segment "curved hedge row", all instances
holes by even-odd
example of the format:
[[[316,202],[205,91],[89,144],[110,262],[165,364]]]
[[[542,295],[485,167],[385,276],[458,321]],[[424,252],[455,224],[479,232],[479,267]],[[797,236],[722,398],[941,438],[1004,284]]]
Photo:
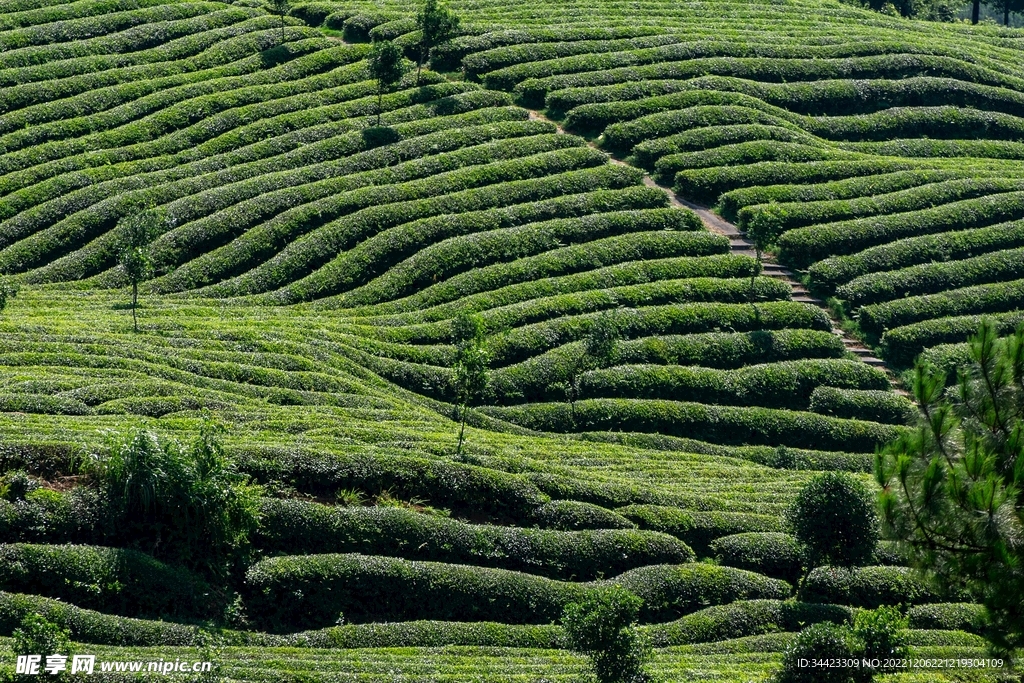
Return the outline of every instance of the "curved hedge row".
[[[795,302],[782,301],[753,304],[733,304],[701,303],[644,307],[635,309],[617,309],[610,313],[625,339],[654,335],[700,333],[722,328],[740,332],[794,328],[821,330],[831,330],[831,324],[822,309]],[[581,339],[598,314],[589,314],[517,328],[500,337],[492,339],[489,348],[493,367],[499,367],[521,361],[556,346]],[[707,244],[717,252],[725,240],[719,236],[705,233]]]
[[[905,238],[849,255],[829,258],[811,265],[808,271],[813,286],[831,293],[839,286],[856,278],[873,272],[892,271],[916,265],[939,261],[961,260],[985,253],[1024,246],[1024,221],[1016,221],[987,227]]]
[[[645,504],[635,504],[616,509],[617,513],[634,522],[641,528],[664,532],[682,539],[699,553],[705,554],[709,551],[712,541],[720,537],[749,532],[777,532],[783,530],[780,518],[768,515],[722,511],[708,512]]]
[[[453,513],[473,517],[485,515],[497,518],[527,521],[538,506],[550,499],[525,477],[467,464],[410,457],[356,452],[344,454],[297,449],[262,447],[229,449],[240,471],[253,476],[259,483],[282,482],[303,492],[321,496],[333,496],[341,489],[359,490],[371,495],[390,490],[392,495],[405,499],[418,498],[428,501],[432,506],[451,509]]]
[[[989,319],[995,322],[999,334],[1010,334],[1024,319],[1024,312],[1014,311],[1013,312],[984,315],[972,315],[933,319],[888,330],[882,335],[881,344],[886,359],[899,366],[908,366],[913,364],[914,358],[926,348],[946,344],[965,342],[976,333],[983,320]]]
[[[845,352],[842,341],[830,332],[807,329],[780,329],[745,332],[716,332],[679,335],[648,336],[641,339],[621,341],[618,346],[619,361],[626,364],[650,363],[680,365],[697,365],[714,368],[731,369],[753,364],[817,358],[841,358]]]
[[[922,264],[898,270],[872,273],[861,276],[838,288],[836,295],[855,307],[892,301],[897,298],[936,293],[974,285],[1024,278],[1024,247],[992,252],[961,260]]]
[[[889,566],[874,566],[851,569],[824,566],[816,568],[810,572],[801,584],[799,598],[808,602],[843,604],[870,609],[885,605],[901,604],[907,606],[920,603],[939,602],[941,597],[909,568]]]
[[[800,546],[794,537],[788,534],[776,532],[748,532],[720,537],[711,543],[710,549],[724,565],[757,572],[764,575],[781,579],[794,584],[799,580],[803,567],[803,559]]]
[[[955,202],[929,209],[812,226],[789,231],[779,237],[780,258],[798,267],[805,267],[818,260],[831,256],[849,254],[902,238],[984,226],[1024,218],[1024,192],[1009,192],[1000,194]]]
[[[809,408],[812,412],[843,418],[865,420],[889,424],[906,425],[916,413],[914,406],[910,400],[891,391],[844,389],[831,386],[818,386],[811,395]]]
[[[1021,309],[1024,304],[1024,280],[1009,281],[955,289],[937,294],[905,298],[861,308],[858,313],[858,319],[862,327],[866,330],[880,334],[889,329],[904,326],[931,319],[972,314],[999,313]]]
[[[778,236],[789,230],[819,223],[831,222],[872,215],[907,212],[936,206],[941,204],[1003,192],[1024,189],[1024,181],[998,178],[986,179],[971,178],[951,180],[878,195],[847,200],[827,200],[812,202],[772,203],[746,206],[739,210],[737,224],[739,228],[761,238],[765,244],[773,243]]]
[[[80,606],[126,616],[171,617],[194,617],[208,615],[211,607],[209,598],[210,588],[205,582],[183,569],[166,565],[150,556],[134,550],[76,545],[1,544],[0,549],[0,591],[27,593],[69,601]]]
[[[822,144],[820,140],[798,129],[758,123],[699,127],[685,132],[638,143],[632,149],[630,160],[641,167],[653,170],[658,160],[664,156],[687,152],[694,152],[733,144],[755,141],[773,141],[789,143]]]
[[[588,372],[580,379],[580,398],[636,398],[690,401],[698,403],[746,405],[806,409],[814,391],[822,386],[856,389],[881,389],[889,386],[887,377],[880,371],[855,361],[806,359],[749,366],[735,370],[721,370],[675,366],[619,365],[613,368]]]
[[[839,419],[808,413],[774,409],[710,405],[659,400],[613,399],[592,399],[577,402],[572,410],[565,404],[530,404],[512,407],[487,407],[481,409],[484,413],[534,430],[563,433],[582,431],[609,431],[650,432],[695,438],[716,443],[781,445],[829,450],[845,450],[868,452],[896,437],[900,430],[890,426],[869,422]]]
[[[268,552],[290,554],[344,553],[394,556],[410,559],[495,567],[566,580],[586,581],[651,564],[688,562],[694,559],[692,551],[676,538],[667,535],[631,529],[614,529],[567,531],[467,524],[453,520],[390,507],[340,508],[293,500],[264,499],[261,505],[262,515],[261,528],[253,543]]]
[[[963,178],[963,172],[952,170],[921,169],[890,172],[874,175],[856,176],[838,180],[808,184],[765,184],[728,191],[719,198],[719,208],[723,216],[729,220],[739,222],[739,213],[744,207],[774,203],[803,203],[845,200],[887,194],[924,185]],[[645,144],[655,145],[659,142],[655,140]]]
[[[985,609],[982,605],[970,603],[933,603],[913,606],[907,612],[911,627],[917,629],[930,629],[954,631],[963,631],[971,633],[983,633],[988,626]]]
[[[725,145],[707,150],[672,154],[660,158],[655,165],[656,177],[666,182],[671,182],[679,172],[707,168],[730,166],[741,166],[761,162],[794,163],[835,160],[862,160],[865,156],[801,142],[779,142],[758,140]]]
[[[582,599],[589,591],[608,582],[569,583],[511,571],[349,554],[290,556],[264,559],[250,567],[246,574],[246,607],[257,624],[274,632],[298,628],[315,628],[336,622],[341,613],[350,622],[432,619],[450,621],[498,621],[511,624],[551,623],[559,619],[566,604]],[[667,620],[714,601],[766,597],[780,599],[788,596],[791,590],[788,584],[740,570],[698,564],[694,565],[657,565],[634,570],[611,580],[634,591],[647,602],[645,618]]]
[[[532,519],[540,528],[567,531],[575,531],[597,529],[635,529],[636,525],[617,513],[603,507],[591,503],[574,500],[553,500],[540,506],[534,511]]]

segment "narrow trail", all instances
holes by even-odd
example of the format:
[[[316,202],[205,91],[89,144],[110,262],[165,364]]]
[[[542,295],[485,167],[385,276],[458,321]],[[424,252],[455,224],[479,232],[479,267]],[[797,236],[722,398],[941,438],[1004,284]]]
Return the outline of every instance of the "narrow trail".
[[[895,392],[908,397],[909,393],[904,389],[891,369],[866,346],[843,331],[824,301],[812,295],[794,276],[793,272],[776,263],[763,260],[763,275],[782,280],[791,287],[793,301],[816,305],[826,312],[832,324],[832,333],[841,338],[847,351],[868,365],[881,369],[886,373]],[[756,257],[755,246],[737,226],[717,215],[707,207],[684,200],[669,188],[660,185],[645,171],[643,181],[646,186],[662,190],[667,196],[672,207],[689,209],[695,212],[710,231],[726,236],[730,240],[732,253]],[[558,133],[565,134],[565,129],[536,110],[529,110],[529,119],[549,122],[554,125]],[[610,163],[619,165],[628,166],[625,162],[608,155]],[[595,143],[589,142],[590,146],[603,152]]]

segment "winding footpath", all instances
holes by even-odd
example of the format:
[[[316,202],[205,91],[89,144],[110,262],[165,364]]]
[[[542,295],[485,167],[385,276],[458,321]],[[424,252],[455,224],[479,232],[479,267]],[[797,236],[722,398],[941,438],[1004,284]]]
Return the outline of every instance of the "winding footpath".
[[[762,260],[764,275],[784,281],[791,287],[793,301],[813,304],[824,310],[832,324],[832,332],[841,338],[847,351],[866,364],[883,370],[887,375],[896,393],[910,397],[889,367],[861,342],[844,332],[824,301],[814,296],[796,279],[791,271],[776,263]],[[757,257],[754,245],[736,226],[714,213],[710,208],[684,200],[671,189],[658,184],[646,171],[643,177],[644,185],[662,190],[667,196],[671,206],[689,209],[695,212],[710,231],[726,236],[730,240],[732,253]],[[555,126],[558,133],[566,134],[562,126],[534,110],[529,110],[529,119],[549,122]],[[608,155],[611,163],[626,166],[624,161]],[[591,141],[590,146],[608,154]]]

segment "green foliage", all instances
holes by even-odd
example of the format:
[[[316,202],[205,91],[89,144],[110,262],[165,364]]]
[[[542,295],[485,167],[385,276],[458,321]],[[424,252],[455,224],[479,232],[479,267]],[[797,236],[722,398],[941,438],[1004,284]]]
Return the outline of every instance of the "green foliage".
[[[291,0],[267,0],[270,11],[275,14],[280,18],[281,38],[281,43],[285,43],[285,24],[284,17],[289,14],[291,7]]]
[[[1020,513],[1024,478],[1024,451],[1022,446],[1024,398],[1024,325],[1011,337],[1000,339],[995,324],[986,320],[970,342],[970,364],[961,369],[957,389],[945,395],[946,373],[919,363],[913,371],[913,389],[922,413],[916,428],[898,439],[876,458],[876,477],[883,490],[879,499],[887,534],[908,544],[911,561],[948,586],[966,586],[976,600],[988,608],[993,627],[990,636],[998,648],[1010,649],[1024,645],[1024,622],[1015,606],[1023,586],[1018,541],[1021,525]]]
[[[421,33],[419,44],[419,58],[417,64],[418,73],[419,70],[435,48],[450,41],[458,34],[461,19],[451,10],[436,0],[426,0],[423,6],[417,14],[416,25]]]
[[[486,341],[482,322],[478,316],[463,314],[453,321],[452,329],[453,341],[456,347],[456,356],[453,369],[456,400],[460,421],[460,427],[456,454],[456,458],[461,457],[468,406],[479,399],[487,386],[489,378],[487,365],[488,355],[485,347]]]
[[[18,294],[19,288],[18,284],[9,277],[0,275],[0,314],[4,311],[8,305]]]
[[[589,657],[591,667],[599,683],[639,683],[650,679],[643,668],[651,656],[651,647],[643,635],[638,632],[635,625],[643,601],[624,588],[613,586],[592,593],[580,602],[567,604],[562,616],[562,622],[570,648]]]
[[[376,81],[378,97],[377,110],[377,126],[380,126],[382,110],[381,106],[383,93],[397,83],[407,70],[401,48],[390,41],[381,41],[374,44],[368,59],[368,68],[370,76]]]
[[[824,622],[805,627],[783,653],[782,666],[775,678],[776,683],[858,683],[871,680],[870,672],[863,670],[856,663],[862,646],[847,626]],[[810,666],[804,662],[827,662],[834,659],[836,666]]]
[[[149,243],[160,230],[166,219],[161,211],[147,210],[129,215],[118,222],[117,253],[118,262],[125,277],[132,288],[132,299],[131,303],[134,331],[138,332],[137,312],[138,302],[138,288],[140,283],[152,276],[154,271],[150,251]]]
[[[42,615],[38,613],[29,613],[23,617],[18,628],[13,631],[13,649],[16,654],[32,654],[46,656],[56,654],[67,655],[69,662],[74,652],[70,639],[70,632],[59,624],[48,620]]]
[[[105,492],[120,540],[146,549],[171,561],[206,570],[216,575],[225,572],[232,558],[246,547],[249,535],[256,527],[258,515],[257,502],[258,489],[246,483],[246,478],[236,473],[224,453],[219,440],[224,427],[206,419],[197,438],[186,448],[173,441],[160,439],[153,432],[137,429],[112,437],[109,456],[92,460],[88,467]]]
[[[814,567],[824,564],[852,567],[870,560],[878,539],[878,518],[870,499],[870,494],[862,481],[846,473],[826,472],[816,476],[802,488],[786,516],[796,538],[803,548],[808,566]]]
[[[827,386],[819,386],[811,393],[809,409],[813,412],[845,418],[868,420],[892,424],[907,424],[915,414],[914,405],[906,398],[890,391],[838,388]]]
[[[881,660],[882,666],[874,669],[879,673],[887,673],[899,670],[896,666],[886,666],[885,662],[910,658],[909,637],[909,619],[900,612],[898,606],[880,606],[878,609],[858,612],[854,617],[853,633],[864,645],[863,658]]]

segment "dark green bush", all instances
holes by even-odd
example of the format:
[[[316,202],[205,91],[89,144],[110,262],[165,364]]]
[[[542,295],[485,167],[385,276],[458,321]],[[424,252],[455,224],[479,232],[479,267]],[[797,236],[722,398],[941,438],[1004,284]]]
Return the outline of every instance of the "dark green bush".
[[[535,509],[531,520],[541,528],[568,531],[574,531],[592,529],[635,529],[636,525],[617,513],[594,504],[572,500],[553,500]]]
[[[986,227],[905,238],[849,255],[829,258],[812,265],[808,270],[813,286],[829,293],[834,292],[836,287],[868,273],[895,270],[934,261],[945,261],[969,258],[984,253],[1024,246],[1024,221],[1016,221]]]
[[[723,565],[744,569],[787,581],[794,584],[799,580],[802,572],[802,554],[799,545],[794,537],[788,534],[773,532],[749,532],[725,536],[715,539],[709,547]]]
[[[315,28],[320,26],[324,23],[325,19],[335,11],[335,6],[328,3],[313,2],[309,3],[297,4],[288,11],[289,16],[293,16],[300,19],[307,24]]]
[[[209,585],[184,569],[166,565],[145,554],[133,550],[75,545],[44,545],[13,544],[0,546],[0,591],[34,594],[64,600],[81,607],[98,609],[123,616],[160,617],[196,617],[209,616],[217,601]]]
[[[198,646],[209,642],[210,634],[195,626],[188,626],[171,622],[142,620],[110,615],[77,607],[60,601],[41,597],[0,592],[0,635],[11,635],[27,614],[35,613],[69,631],[73,642],[123,646]]]
[[[965,342],[976,333],[983,320],[990,319],[995,323],[1000,334],[1011,334],[1020,323],[1024,321],[1024,313],[1013,311],[1013,312],[982,315],[970,315],[949,317],[915,323],[886,331],[881,337],[881,345],[885,359],[894,365],[905,367],[911,365],[918,354],[928,347],[961,342]]]
[[[857,640],[848,627],[822,622],[803,629],[783,654],[781,668],[774,680],[778,683],[857,683],[871,680],[871,673],[859,667],[863,644]]]
[[[787,521],[803,550],[807,564],[812,567],[824,564],[851,566],[864,563],[869,560],[877,543],[879,532],[878,518],[871,495],[863,482],[847,473],[826,472],[817,475],[801,489],[787,514]],[[829,600],[819,600],[819,602],[838,602]]]
[[[351,15],[343,22],[344,37],[347,42],[367,42],[370,38],[370,31],[377,26],[399,18],[396,14],[384,12],[369,12]]]
[[[424,560],[495,567],[566,580],[584,581],[616,575],[629,569],[650,564],[687,562],[693,559],[693,552],[684,544],[669,535],[623,528],[579,531],[563,531],[469,524],[394,507],[340,508],[293,500],[263,499],[261,528],[253,543],[269,552],[289,554],[344,553],[398,556],[412,560]],[[605,515],[632,527],[627,520],[604,509]]]
[[[648,640],[635,628],[642,602],[639,597],[622,588],[614,586],[609,588],[595,591],[584,597],[580,602],[567,605],[562,617],[563,628],[569,648],[588,657],[593,671],[599,683],[642,683],[649,679],[643,668],[652,655]]]

